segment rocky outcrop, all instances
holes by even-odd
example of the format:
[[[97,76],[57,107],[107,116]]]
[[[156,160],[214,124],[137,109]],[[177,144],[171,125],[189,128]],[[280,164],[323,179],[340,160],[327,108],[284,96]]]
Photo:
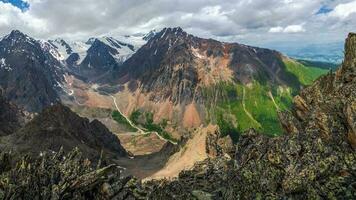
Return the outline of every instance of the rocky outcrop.
[[[24,121],[24,116],[22,112],[20,112],[16,106],[8,102],[2,95],[2,91],[0,89],[0,136],[5,136],[13,133],[17,130],[23,125]]]
[[[119,53],[116,48],[110,46],[106,44],[102,41],[98,39],[94,39],[92,43],[90,48],[88,49],[87,54],[83,61],[80,65],[79,67],[81,72],[79,73],[82,75],[95,75],[97,76],[106,72],[112,69],[118,65],[118,64],[113,55],[119,54]],[[121,48],[120,45],[119,48]]]
[[[355,48],[356,44],[356,35],[351,33],[346,41],[345,50],[345,60],[339,70],[337,70],[335,74],[331,73],[318,79],[314,84],[300,92],[300,94],[294,98],[294,106],[293,113],[289,116],[284,115],[281,119],[282,124],[288,123],[290,127],[294,127],[292,132],[308,132],[317,134],[321,134],[323,138],[334,141],[339,140],[340,144],[346,138],[348,138],[349,144],[354,148],[356,148],[356,134],[355,130],[356,118],[356,88],[355,84],[356,80],[356,52]],[[286,129],[289,133],[292,131]]]
[[[97,166],[97,168],[92,168],[90,161],[84,158],[78,149],[76,149],[66,154],[61,150],[57,153],[44,153],[33,161],[26,157],[22,158],[13,168],[9,167],[12,155],[8,153],[0,153],[0,199],[92,199],[144,199],[145,194],[142,193],[137,180],[132,177],[120,177],[121,168],[115,165],[110,165],[105,167]]]
[[[108,158],[122,157],[127,155],[126,150],[122,147],[118,138],[114,135],[101,123],[97,120],[89,121],[88,119],[79,117],[68,108],[60,104],[58,104],[46,109],[23,127],[15,133],[3,138],[0,143],[0,148],[4,151],[12,151],[18,154],[28,154],[37,156],[44,151],[59,151],[60,147],[66,152],[68,152],[74,148],[77,147],[83,152],[84,156],[94,161],[97,160],[102,152]]]

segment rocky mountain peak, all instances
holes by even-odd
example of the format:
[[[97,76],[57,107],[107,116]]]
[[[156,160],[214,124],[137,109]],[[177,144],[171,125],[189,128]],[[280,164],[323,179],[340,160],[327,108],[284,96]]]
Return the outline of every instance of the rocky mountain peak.
[[[5,37],[4,37],[3,41],[10,41],[12,45],[24,42],[28,42],[32,44],[35,44],[36,40],[32,38],[18,30],[13,30]]]
[[[9,37],[26,37],[26,35],[20,31],[18,30],[14,30],[10,32]]]
[[[345,61],[354,61],[356,58],[356,33],[349,33],[347,40],[346,38],[345,49]]]
[[[347,39],[346,38],[345,49],[345,59],[343,64],[337,75],[338,80],[342,79],[342,81],[346,83],[354,81],[356,81],[356,33],[350,33]]]
[[[97,38],[91,37],[93,38],[89,38],[85,43],[85,44],[90,45],[92,45]]]
[[[157,32],[154,28],[154,30],[152,30],[148,33],[143,36],[143,39],[146,41],[148,41],[152,38],[157,34]]]
[[[180,27],[177,27],[173,28],[165,28],[161,31],[155,35],[156,36],[151,39],[155,40],[159,40],[168,41],[171,39],[185,39],[190,35],[186,32]]]
[[[0,59],[1,63],[0,72],[0,85],[3,89],[4,95],[9,101],[13,102],[22,107],[26,110],[32,112],[37,112],[54,102],[58,99],[59,83],[62,82],[63,77],[61,75],[63,72],[61,65],[54,56],[53,49],[49,43],[45,43],[36,40],[19,31],[13,31],[0,42]]]
[[[69,56],[72,52],[73,54],[73,51],[71,47],[65,40],[61,38],[57,38],[56,40],[55,38],[55,42],[56,42],[62,46],[65,47],[66,52]],[[59,48],[58,46],[57,48]]]

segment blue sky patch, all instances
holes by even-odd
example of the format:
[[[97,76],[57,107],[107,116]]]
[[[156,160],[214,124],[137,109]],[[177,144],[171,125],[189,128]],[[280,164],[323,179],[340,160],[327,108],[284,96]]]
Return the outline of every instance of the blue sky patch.
[[[322,6],[316,14],[318,15],[321,14],[325,14],[330,12],[334,10],[330,8],[324,5],[325,6]]]
[[[30,5],[28,3],[21,0],[0,0],[0,2],[9,3],[10,3],[15,6],[19,8],[24,11],[24,10],[28,9]]]

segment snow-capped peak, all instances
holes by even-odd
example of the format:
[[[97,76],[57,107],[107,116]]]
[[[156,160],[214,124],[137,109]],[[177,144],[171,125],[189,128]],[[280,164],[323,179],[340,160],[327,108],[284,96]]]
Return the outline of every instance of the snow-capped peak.
[[[89,49],[90,45],[86,44],[85,42],[77,41],[67,41],[61,38],[56,38],[58,39],[46,41],[48,42],[47,43],[51,45],[59,55],[60,56],[55,56],[54,54],[54,57],[61,61],[63,61],[67,59],[71,54],[76,53],[79,55],[79,59],[76,64],[80,64],[87,54],[87,50]],[[53,55],[53,54],[51,51],[50,53]]]
[[[93,46],[96,40],[115,50],[115,51],[110,52],[117,62],[121,63],[128,59],[132,55],[152,37],[158,33],[154,29],[147,34],[118,36],[112,37],[111,36],[93,37],[83,41],[72,41],[66,40],[59,38],[52,40],[45,41],[41,41],[42,48],[43,48],[50,52],[54,57],[60,61],[66,61],[71,55],[76,54],[80,57],[75,63],[79,66],[88,54],[88,50]]]

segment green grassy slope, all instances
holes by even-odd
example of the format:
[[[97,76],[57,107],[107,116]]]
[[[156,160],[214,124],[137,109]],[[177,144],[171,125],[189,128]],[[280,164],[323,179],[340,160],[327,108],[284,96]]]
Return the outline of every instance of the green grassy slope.
[[[299,89],[285,86],[271,85],[263,84],[255,80],[253,83],[248,85],[236,84],[220,84],[213,89],[207,90],[205,91],[208,96],[215,91],[224,91],[223,100],[218,103],[215,109],[210,109],[209,114],[219,126],[224,135],[233,133],[235,135],[247,130],[250,128],[254,128],[260,131],[273,136],[279,135],[283,133],[282,127],[279,122],[277,112],[280,110],[288,110],[291,106],[293,97],[292,92]],[[291,60],[285,60],[284,62],[287,71],[291,73],[297,77],[301,85],[305,86],[310,84],[321,75],[326,74],[328,70],[304,65],[298,62]],[[234,125],[233,121],[237,121]]]
[[[219,115],[226,114],[230,114],[234,116],[237,122],[237,127],[238,132],[242,132],[250,128],[254,128],[262,132],[268,133],[272,133],[276,135],[282,134],[282,129],[278,121],[277,112],[279,110],[285,110],[291,105],[292,97],[288,88],[282,88],[272,89],[268,86],[264,86],[257,82],[254,82],[253,84],[246,86],[239,84],[234,85],[237,94],[237,98],[222,102],[217,106],[217,112]]]
[[[286,68],[286,70],[292,73],[297,76],[301,84],[305,85],[309,85],[317,78],[321,75],[324,74],[326,74],[329,70],[316,67],[312,66],[304,65],[302,63],[291,60],[286,60],[284,61]]]

